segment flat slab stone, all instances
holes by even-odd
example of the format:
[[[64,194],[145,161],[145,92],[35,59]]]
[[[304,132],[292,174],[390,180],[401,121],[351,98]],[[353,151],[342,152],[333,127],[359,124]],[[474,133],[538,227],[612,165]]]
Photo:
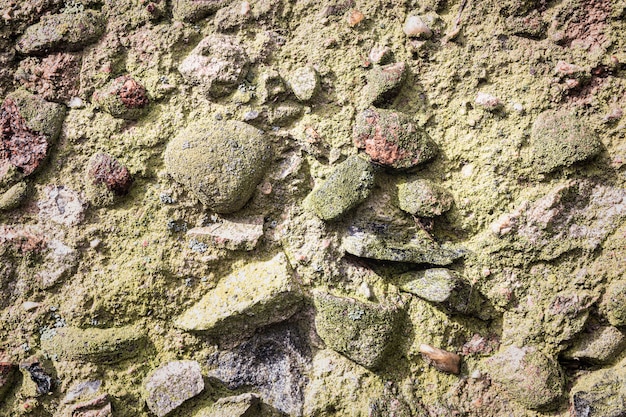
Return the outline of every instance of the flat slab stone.
[[[225,219],[209,226],[193,228],[187,232],[187,236],[196,240],[210,244],[216,247],[231,250],[244,250],[249,251],[255,248],[259,240],[263,235],[263,228],[264,220],[263,216],[256,216],[238,219]]]
[[[400,287],[401,290],[408,292],[428,301],[435,302],[443,302],[447,300],[459,283],[459,279],[455,272],[444,268],[433,268],[421,271],[413,271],[400,275],[401,282]]]
[[[280,253],[270,260],[265,262],[253,262],[237,270],[219,281],[215,288],[208,293],[196,304],[181,315],[175,322],[176,326],[184,330],[207,331],[226,335],[236,333],[243,333],[261,326],[285,320],[296,312],[302,299],[302,293],[292,274],[285,255]]]
[[[147,379],[144,386],[147,394],[146,398],[146,402],[150,410],[159,417],[163,417],[178,407],[185,401],[201,393],[204,389],[204,381],[202,377],[200,364],[194,361],[172,361],[154,371]]]

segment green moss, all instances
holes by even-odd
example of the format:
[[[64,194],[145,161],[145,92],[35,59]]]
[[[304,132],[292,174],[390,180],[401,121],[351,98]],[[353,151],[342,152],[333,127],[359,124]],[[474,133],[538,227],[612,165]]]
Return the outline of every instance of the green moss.
[[[58,104],[46,101],[36,95],[30,93],[24,89],[20,89],[6,96],[15,102],[19,110],[20,114],[25,120],[28,128],[36,132],[44,134],[53,142],[56,140],[60,132],[66,113],[65,106]]]
[[[576,417],[619,417],[624,415],[626,400],[626,392],[623,390],[626,383],[626,368],[624,360],[612,368],[595,371],[582,376],[573,387],[570,395],[573,408],[573,415]]]
[[[187,22],[195,22],[202,19],[222,7],[226,2],[222,0],[212,0],[199,2],[192,0],[172,0],[172,11],[174,19],[177,20]]]
[[[440,215],[447,211],[451,208],[453,201],[452,195],[444,188],[424,179],[414,178],[397,183],[399,205],[402,210],[420,217],[432,217]]]

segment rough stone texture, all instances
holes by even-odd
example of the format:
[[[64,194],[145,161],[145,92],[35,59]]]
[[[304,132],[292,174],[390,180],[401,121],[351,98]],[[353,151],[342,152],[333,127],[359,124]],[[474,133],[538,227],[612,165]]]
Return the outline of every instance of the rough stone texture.
[[[45,289],[50,288],[69,276],[75,271],[78,263],[78,254],[76,249],[68,246],[58,239],[48,239],[46,246],[46,252],[41,266],[41,270],[34,275],[39,282],[41,287]]]
[[[39,23],[28,27],[17,43],[16,48],[20,53],[31,55],[42,54],[63,49],[68,50],[79,50],[84,46],[97,40],[103,34],[105,27],[101,13],[93,10],[85,10],[74,13],[65,13],[43,16]]]
[[[445,189],[427,180],[416,178],[401,181],[397,186],[399,205],[401,209],[411,214],[422,217],[434,217],[442,214],[450,209],[454,201],[452,195]]]
[[[64,327],[52,329],[42,335],[41,342],[41,349],[59,360],[93,361],[99,363],[114,363],[137,356],[147,344],[145,333],[135,326],[126,326],[126,327],[102,329],[96,328],[83,329],[72,327]]]
[[[594,371],[580,377],[570,392],[570,403],[573,417],[620,417],[626,415],[626,362],[623,360],[611,368]]]
[[[602,300],[601,307],[601,311],[612,326],[626,326],[626,280],[614,280],[607,288]]]
[[[579,338],[575,341],[571,348],[563,353],[563,358],[581,360],[593,363],[605,363],[615,359],[624,347],[626,343],[626,338],[622,332],[615,327],[609,326],[601,326],[589,332],[581,334]]]
[[[139,118],[147,112],[150,101],[145,87],[130,76],[124,75],[114,79],[100,90],[95,92],[92,97],[92,101],[108,113],[117,118],[132,120]]]
[[[292,416],[303,416],[302,410],[304,398],[303,392],[308,383],[307,375],[310,365],[311,355],[307,339],[302,335],[302,330],[290,323],[282,323],[264,329],[239,346],[229,351],[220,352],[211,358],[208,365],[216,367],[207,375],[217,378],[224,383],[231,389],[251,388],[255,392],[259,393],[264,401],[279,411]]]
[[[406,64],[403,62],[399,62],[382,66],[375,66],[366,74],[367,84],[362,91],[364,103],[368,106],[372,105],[377,106],[384,104],[386,102],[393,100],[401,88],[406,77]]]
[[[78,96],[79,92],[80,82],[81,57],[77,54],[67,53],[56,53],[43,58],[30,57],[21,61],[14,77],[17,82],[30,91],[38,94],[45,100],[65,104],[69,102],[72,97]]]
[[[225,0],[206,0],[202,1],[192,0],[172,0],[172,11],[174,19],[177,20],[187,22],[195,22],[200,20],[214,12],[227,3]]]
[[[96,398],[73,405],[70,409],[71,417],[109,417],[113,416],[111,404],[108,394],[102,394]]]
[[[248,56],[235,37],[231,36],[214,34],[203,39],[183,62],[177,68],[188,83],[197,86],[209,96],[218,97],[227,94],[242,81],[248,72],[249,62]]]
[[[487,360],[486,365],[492,380],[500,384],[511,398],[529,409],[542,409],[550,406],[563,394],[564,386],[563,376],[559,365],[555,360],[546,356],[532,347],[525,347],[521,348],[513,345],[506,347],[502,347],[496,354]]]
[[[271,410],[267,410],[267,406],[262,403],[261,398],[256,394],[246,393],[240,395],[218,399],[215,403],[196,412],[192,417],[270,417],[279,416],[280,414]]]
[[[379,304],[368,302],[362,302],[351,298],[339,297],[319,291],[314,294],[314,302],[316,309],[315,323],[317,332],[328,348],[332,349],[344,355],[355,362],[367,368],[375,368],[380,365],[393,346],[395,334],[398,328],[402,307],[400,300],[394,300],[384,304]]]
[[[324,220],[332,220],[339,217],[360,203],[368,197],[374,182],[374,168],[370,162],[356,155],[350,157],[336,167],[323,184],[315,188],[306,199],[304,204],[314,211],[317,216]]]
[[[547,111],[540,114],[533,124],[531,134],[531,144],[533,148],[533,165],[539,172],[548,173],[560,167],[567,166],[586,160],[600,153],[602,149],[602,144],[597,137],[589,128],[582,118],[577,117],[566,110]]]
[[[204,389],[204,381],[202,375],[200,364],[194,361],[172,361],[155,370],[146,380],[144,387],[146,394],[146,402],[151,411],[159,417],[162,417],[174,410],[187,400],[201,393]]]
[[[43,220],[50,221],[67,226],[74,226],[80,223],[83,219],[86,206],[79,194],[73,190],[63,186],[48,185],[44,190],[46,196],[37,203],[39,210],[39,217]]]
[[[45,361],[35,356],[33,356],[20,363],[19,368],[23,375],[22,384],[23,382],[22,392],[28,396],[35,397],[43,396],[49,394],[55,389],[57,385],[53,368],[50,361]]]
[[[267,102],[286,92],[285,85],[282,78],[276,69],[270,68],[260,73],[256,93],[260,103],[262,104]]]
[[[459,284],[459,278],[455,272],[444,268],[433,268],[424,270],[405,273],[400,276],[400,289],[418,296],[423,299],[434,302],[443,302],[449,299],[452,293]]]
[[[25,181],[21,181],[6,190],[4,194],[0,194],[0,211],[5,210],[12,210],[20,206],[23,202],[27,196],[29,188],[27,183]]]
[[[245,123],[236,121],[212,122],[201,120],[191,124],[170,141],[165,152],[165,166],[170,175],[194,194],[207,207],[220,213],[229,213],[241,209],[251,197],[263,176],[271,158],[271,151],[263,136],[261,131]]]
[[[109,191],[117,196],[121,196],[128,193],[133,182],[133,178],[128,169],[120,163],[114,158],[107,154],[103,153],[97,153],[90,158],[87,168],[87,173],[92,184],[96,186],[103,185]]]
[[[371,157],[373,162],[396,169],[408,169],[433,158],[437,151],[436,145],[424,130],[423,130],[407,115],[398,111],[369,108],[357,115],[353,131],[354,143],[359,149],[363,149]]]
[[[209,226],[193,228],[187,232],[187,236],[198,241],[208,243],[216,247],[231,250],[237,250],[252,251],[257,245],[259,240],[263,235],[264,218],[261,216],[253,216],[255,217],[224,219]]]
[[[311,99],[317,91],[319,87],[319,79],[316,70],[310,66],[305,66],[296,69],[287,76],[287,83],[293,93],[299,101],[307,101]]]
[[[13,385],[17,369],[17,366],[11,362],[8,356],[5,352],[0,351],[0,402],[4,397],[8,391]]]
[[[236,334],[244,334],[261,326],[285,320],[296,312],[299,307],[302,297],[299,287],[293,276],[284,254],[280,253],[269,260],[264,262],[252,262],[221,279],[214,289],[210,291],[196,304],[185,312],[175,321],[175,325],[183,330],[204,331],[209,331],[219,336],[230,336]]]

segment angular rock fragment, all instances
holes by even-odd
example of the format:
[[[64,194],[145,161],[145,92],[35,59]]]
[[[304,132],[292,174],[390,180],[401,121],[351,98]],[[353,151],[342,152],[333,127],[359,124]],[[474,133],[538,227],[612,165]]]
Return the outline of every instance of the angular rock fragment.
[[[436,145],[424,130],[412,121],[408,115],[397,111],[369,108],[357,115],[353,131],[354,142],[357,148],[362,149],[371,157],[372,161],[391,168],[400,169],[408,169],[433,158],[437,151]]]
[[[413,294],[428,301],[435,302],[443,302],[449,299],[455,289],[459,284],[459,278],[455,272],[444,268],[432,268],[421,271],[413,271],[405,273],[400,276],[400,289]]]
[[[29,394],[35,396],[47,395],[55,389],[55,380],[47,368],[49,366],[43,366],[42,361],[35,357],[31,357],[24,362],[20,364],[20,369],[29,382],[24,384],[26,385],[25,391]]]
[[[588,333],[582,333],[574,343],[572,347],[563,353],[563,357],[567,359],[573,359],[587,361],[593,363],[604,363],[609,362],[617,357],[626,344],[626,337],[620,330],[612,326],[602,326]]]
[[[213,13],[228,2],[224,0],[204,0],[200,1],[194,0],[172,0],[172,11],[174,19],[176,20],[193,23],[202,19]]]
[[[244,334],[261,326],[285,320],[298,310],[302,297],[299,287],[293,276],[284,254],[280,253],[268,261],[262,262],[252,262],[221,279],[214,289],[210,290],[199,302],[185,312],[175,321],[175,325],[183,330],[206,331],[225,337]]]
[[[403,61],[396,63],[390,64],[383,66],[376,66],[369,71],[366,75],[367,83],[362,92],[363,99],[367,106],[371,105],[378,106],[395,98],[403,83],[406,73],[406,65]]]
[[[312,66],[305,66],[298,68],[288,75],[287,82],[291,90],[299,101],[309,101],[317,91],[319,84],[318,74]]]
[[[114,363],[137,356],[147,343],[147,339],[145,333],[135,326],[126,326],[126,327],[102,329],[96,328],[83,329],[72,327],[55,328],[43,334],[41,340],[41,348],[50,355],[61,360],[90,361],[101,363]]]
[[[263,414],[261,409],[262,403],[260,398],[258,395],[250,393],[246,393],[240,395],[218,399],[215,403],[208,407],[201,409],[193,417],[255,417],[268,416],[267,414]]]
[[[440,371],[455,374],[459,374],[460,370],[461,357],[457,354],[425,344],[420,344],[419,350],[425,360],[431,364]]]
[[[45,100],[64,104],[69,103],[70,99],[79,95],[81,62],[81,58],[79,54],[67,53],[56,53],[43,58],[30,57],[20,62],[19,67],[14,76],[15,80],[28,90],[36,93]]]
[[[401,182],[397,185],[399,206],[403,210],[411,214],[421,217],[433,217],[438,216],[449,210],[453,203],[453,197],[447,190],[442,187],[435,184],[427,180],[414,178]]]
[[[92,97],[93,102],[114,117],[123,119],[132,120],[137,119],[146,113],[150,101],[145,87],[130,76],[124,75],[114,79],[102,89],[94,93]]]
[[[180,65],[178,69],[187,82],[200,88],[207,96],[218,97],[228,94],[235,87],[241,83],[247,74],[249,65],[249,59],[236,37],[232,36],[214,34],[203,39],[190,54]]]
[[[168,143],[165,153],[165,165],[169,174],[197,197],[207,207],[219,213],[230,213],[241,209],[252,195],[270,163],[271,151],[259,130],[245,123],[236,121],[214,122],[200,120],[191,124]]]
[[[567,110],[545,111],[538,116],[533,124],[531,132],[531,145],[533,149],[533,165],[540,173],[549,173],[560,167],[569,166],[577,162],[588,160],[602,151],[602,144],[598,138],[585,123],[583,119],[578,118]]]
[[[87,184],[87,196],[94,206],[106,206],[115,202],[118,197],[125,195],[129,192],[134,180],[127,167],[123,165],[113,157],[105,153],[97,153],[92,156],[89,161],[86,168]]]
[[[73,273],[78,263],[78,256],[77,251],[73,248],[68,246],[58,239],[50,239],[47,243],[47,252],[43,260],[42,269],[34,275],[39,281],[42,288],[46,289],[53,286]]]
[[[620,417],[626,415],[626,362],[623,360],[613,367],[592,372],[580,377],[570,392],[570,401],[573,417]]]
[[[270,68],[262,72],[259,76],[259,80],[256,92],[259,102],[263,104],[275,98],[279,95],[285,93],[286,89],[283,81],[278,72],[274,69]]]
[[[334,220],[366,199],[369,195],[374,182],[374,168],[369,161],[356,155],[350,157],[336,167],[323,184],[313,190],[306,199],[304,205],[314,211],[317,216],[324,220]]]
[[[73,13],[64,13],[42,16],[40,22],[27,28],[23,35],[17,40],[16,48],[19,52],[27,55],[42,54],[63,49],[64,50],[75,51],[97,40],[103,33],[106,26],[100,12],[93,10],[85,10]]]
[[[74,226],[80,223],[83,219],[86,206],[79,194],[73,190],[64,186],[49,185],[44,189],[45,197],[38,201],[39,217],[43,220],[50,221],[67,226]]]
[[[291,416],[303,416],[302,410],[304,398],[303,392],[308,383],[308,374],[311,358],[311,354],[308,340],[301,329],[291,323],[281,323],[264,329],[242,344],[231,350],[220,352],[209,360],[208,367],[215,366],[207,375],[218,379],[227,385],[229,389],[250,388],[261,396],[264,402],[281,412]]]
[[[163,417],[180,406],[185,401],[201,393],[204,389],[204,381],[202,375],[200,364],[198,362],[185,360],[186,361],[172,361],[162,366],[149,375],[144,384],[144,388],[146,392],[146,402],[150,410],[158,417]]]
[[[491,379],[500,384],[511,398],[523,406],[530,409],[540,409],[548,407],[563,395],[564,383],[562,372],[558,363],[553,359],[532,347],[525,347],[521,348],[513,345],[507,347],[503,347],[493,356],[488,359],[486,363]]]
[[[263,235],[263,228],[264,220],[263,216],[254,216],[254,217],[235,219],[223,219],[221,222],[215,223],[209,226],[193,228],[187,232],[187,236],[201,242],[208,243],[216,247],[231,250],[242,250],[249,251],[255,248],[259,240]]]
[[[367,368],[376,368],[383,361],[394,342],[394,336],[399,324],[399,319],[402,308],[401,302],[382,304],[360,301],[350,298],[340,297],[319,291],[314,294],[314,302],[316,310],[315,323],[317,332],[328,348],[332,349],[344,355],[355,362]]]
[[[108,394],[105,393],[93,399],[73,405],[70,409],[71,417],[108,417],[113,416],[111,404]]]
[[[626,280],[614,280],[608,287],[603,297],[600,309],[603,314],[612,326],[626,326]]]

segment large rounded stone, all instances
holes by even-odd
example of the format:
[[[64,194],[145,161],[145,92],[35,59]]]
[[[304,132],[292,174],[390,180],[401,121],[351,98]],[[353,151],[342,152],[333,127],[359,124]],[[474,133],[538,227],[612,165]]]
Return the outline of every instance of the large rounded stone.
[[[191,124],[169,143],[165,152],[165,163],[167,171],[173,178],[191,192],[207,207],[219,213],[229,213],[241,209],[250,198],[265,172],[270,161],[271,154],[270,147],[264,140],[261,131],[243,122],[229,121],[216,123],[200,120]]]

